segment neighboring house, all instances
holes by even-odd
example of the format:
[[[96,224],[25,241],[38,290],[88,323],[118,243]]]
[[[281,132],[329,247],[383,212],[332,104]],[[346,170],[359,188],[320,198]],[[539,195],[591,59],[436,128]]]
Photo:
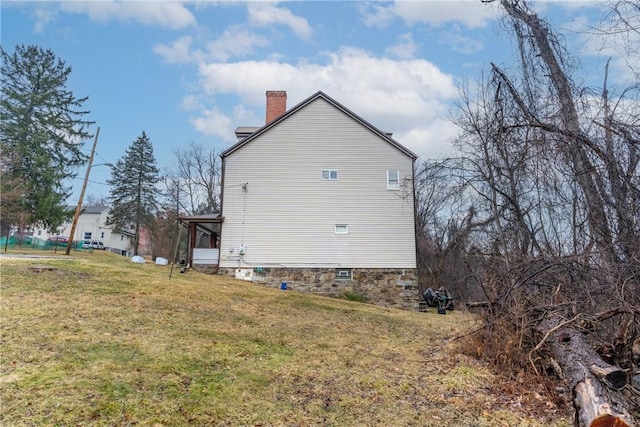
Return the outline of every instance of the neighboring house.
[[[286,91],[267,91],[267,124],[259,128],[239,127],[236,133],[240,141],[222,153],[222,201],[219,273],[279,286],[285,281],[288,288],[338,296],[347,292],[357,293],[378,304],[408,308],[416,304],[417,283],[413,173],[415,155],[392,138],[322,92],[318,92],[286,112]]]
[[[81,241],[86,240],[102,242],[107,250],[124,255],[129,255],[131,250],[132,244],[133,234],[125,231],[119,232],[114,231],[112,226],[106,226],[109,207],[99,206],[86,206],[82,210],[78,218],[74,236],[69,236],[72,224],[72,219],[65,222],[57,231],[57,235],[73,239],[75,241]],[[42,232],[44,230],[37,230],[38,236],[46,240],[51,234]],[[72,206],[68,209],[76,210]]]

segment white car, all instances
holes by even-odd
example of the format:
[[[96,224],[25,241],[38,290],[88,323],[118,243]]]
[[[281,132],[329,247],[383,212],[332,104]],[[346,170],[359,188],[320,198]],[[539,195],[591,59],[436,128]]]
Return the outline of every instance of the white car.
[[[106,248],[103,243],[104,242],[98,241],[84,240],[82,244],[82,249],[92,249],[105,250]]]

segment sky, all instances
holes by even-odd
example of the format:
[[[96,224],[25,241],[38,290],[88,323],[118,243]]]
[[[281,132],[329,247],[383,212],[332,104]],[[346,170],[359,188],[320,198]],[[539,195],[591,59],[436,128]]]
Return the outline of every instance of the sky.
[[[308,1],[286,2],[207,1],[191,2],[147,1],[1,1],[1,47],[11,53],[17,45],[37,45],[51,50],[72,68],[67,87],[77,97],[88,96],[86,119],[95,121],[93,132],[100,126],[97,148],[86,196],[107,197],[110,189],[105,183],[112,171],[103,163],[115,163],[143,130],[152,142],[158,166],[164,174],[175,162],[175,151],[194,143],[220,152],[236,142],[234,131],[238,126],[263,126],[265,119],[265,93],[269,90],[286,90],[288,109],[320,90],[384,132],[392,132],[395,139],[424,160],[450,156],[456,129],[450,118],[455,115],[460,86],[478,80],[489,69],[491,61],[507,69],[516,65],[516,51],[506,30],[499,4],[471,0],[415,1]],[[570,51],[589,63],[578,77],[601,85],[605,61],[612,52],[596,49],[594,40],[584,36],[584,29],[602,19],[603,10],[591,1],[533,2],[535,9],[562,32]],[[80,168],[69,203],[76,204],[86,169]],[[622,79],[625,72],[621,59],[613,59],[611,76]],[[87,140],[83,152],[89,154],[93,140]]]

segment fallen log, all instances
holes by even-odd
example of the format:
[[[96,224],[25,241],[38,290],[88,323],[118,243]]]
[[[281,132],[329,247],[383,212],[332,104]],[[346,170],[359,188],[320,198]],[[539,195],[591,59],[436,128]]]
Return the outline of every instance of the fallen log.
[[[595,364],[589,366],[589,370],[595,375],[609,387],[615,390],[621,390],[627,383],[627,376],[625,371],[617,367],[613,366],[599,366]]]
[[[637,425],[629,411],[626,400],[619,390],[626,385],[627,377],[624,371],[614,366],[607,364],[587,342],[581,332],[572,327],[571,323],[564,320],[558,315],[550,315],[539,327],[540,332],[545,334],[545,344],[550,355],[561,369],[564,378],[572,393],[573,404],[576,412],[575,424],[581,427],[629,427]]]

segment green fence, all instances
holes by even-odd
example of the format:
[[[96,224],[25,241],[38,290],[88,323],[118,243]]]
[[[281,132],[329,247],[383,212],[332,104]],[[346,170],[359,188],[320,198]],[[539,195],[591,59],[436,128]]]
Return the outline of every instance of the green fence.
[[[23,237],[11,236],[10,237],[2,236],[0,239],[0,250],[4,252],[5,248],[9,249],[24,249],[57,251],[66,249],[67,243],[35,238],[27,236]],[[82,241],[73,241],[72,251],[84,251],[88,249],[82,249]]]

